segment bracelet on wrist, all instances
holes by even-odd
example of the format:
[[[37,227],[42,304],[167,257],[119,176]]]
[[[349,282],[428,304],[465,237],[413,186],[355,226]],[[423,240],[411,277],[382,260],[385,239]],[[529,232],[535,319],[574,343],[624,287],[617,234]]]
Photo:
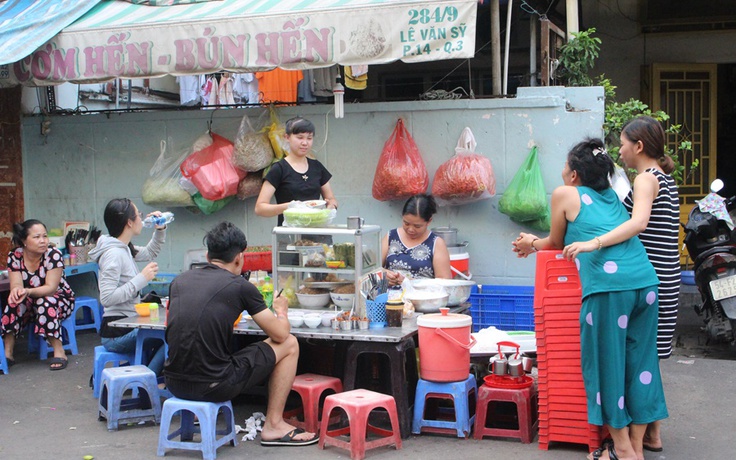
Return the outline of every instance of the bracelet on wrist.
[[[534,247],[534,242],[538,240],[539,240],[539,238],[535,238],[531,241],[530,245],[532,249],[534,252],[538,252],[538,249]]]
[[[593,238],[597,241],[598,245],[598,250],[600,251],[603,247],[602,243],[599,237],[598,238],[597,236]]]

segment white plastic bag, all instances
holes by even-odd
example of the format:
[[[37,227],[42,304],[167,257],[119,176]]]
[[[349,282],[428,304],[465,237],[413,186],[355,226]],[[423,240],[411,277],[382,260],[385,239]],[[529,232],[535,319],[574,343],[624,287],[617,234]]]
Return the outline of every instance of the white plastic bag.
[[[296,201],[292,201],[287,209],[283,212],[284,218],[284,227],[325,227],[331,224],[336,215],[336,209],[318,209],[308,205],[307,202]]]
[[[179,181],[182,177],[179,166],[191,152],[190,148],[175,152],[173,140],[170,136],[167,141],[163,139],[160,144],[160,154],[150,171],[149,176],[143,184],[141,193],[143,202],[149,206],[178,207],[194,206],[194,204],[189,193],[180,186]]]
[[[628,195],[632,190],[630,182],[625,170],[620,166],[616,164],[614,172],[609,179],[611,186],[617,194],[619,198],[619,200],[623,202]]]

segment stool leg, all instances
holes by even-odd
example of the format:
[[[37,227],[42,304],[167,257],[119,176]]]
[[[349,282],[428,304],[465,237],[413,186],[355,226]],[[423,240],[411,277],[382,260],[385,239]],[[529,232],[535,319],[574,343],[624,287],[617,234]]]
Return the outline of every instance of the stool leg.
[[[194,413],[185,409],[180,410],[181,426],[181,432],[180,441],[192,441],[194,433],[198,432],[194,424]]]
[[[426,402],[426,396],[425,381],[421,380],[417,383],[417,387],[415,394],[413,417],[412,424],[412,434],[420,434],[421,432],[422,421],[424,417],[425,406]]]

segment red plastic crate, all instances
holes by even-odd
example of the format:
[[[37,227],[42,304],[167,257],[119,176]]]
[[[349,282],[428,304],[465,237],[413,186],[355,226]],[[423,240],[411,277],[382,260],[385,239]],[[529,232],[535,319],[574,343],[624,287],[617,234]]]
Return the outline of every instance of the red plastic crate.
[[[544,337],[537,340],[537,354],[545,354],[551,351],[576,351],[580,356],[580,344],[572,342],[556,344],[552,347],[547,347],[546,345],[538,343],[541,341],[539,340],[544,341]]]
[[[261,270],[269,272],[272,272],[272,254],[271,250],[266,252],[244,252],[244,260],[243,271],[256,271]]]
[[[535,305],[542,305],[541,299],[550,296],[580,296],[581,292],[580,277],[576,266],[574,262],[568,261],[562,257],[562,251],[557,250],[553,251],[537,251],[536,258],[535,293]]]

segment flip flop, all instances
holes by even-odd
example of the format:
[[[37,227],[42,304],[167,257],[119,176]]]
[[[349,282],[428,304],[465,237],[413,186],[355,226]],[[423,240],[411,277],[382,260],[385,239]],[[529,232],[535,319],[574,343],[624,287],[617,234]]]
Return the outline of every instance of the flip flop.
[[[279,439],[271,440],[264,440],[262,439],[260,444],[263,446],[305,446],[314,444],[318,442],[319,437],[315,435],[312,439],[306,440],[297,440],[293,438],[298,435],[306,431],[302,429],[298,428],[292,430],[283,436]]]
[[[68,360],[63,358],[54,357],[50,359],[49,364],[49,369],[52,371],[62,370],[66,368],[68,363]],[[56,367],[54,366],[57,365]]]
[[[661,452],[663,451],[663,447],[654,447],[650,445],[646,444],[643,444],[643,449],[652,452]]]

